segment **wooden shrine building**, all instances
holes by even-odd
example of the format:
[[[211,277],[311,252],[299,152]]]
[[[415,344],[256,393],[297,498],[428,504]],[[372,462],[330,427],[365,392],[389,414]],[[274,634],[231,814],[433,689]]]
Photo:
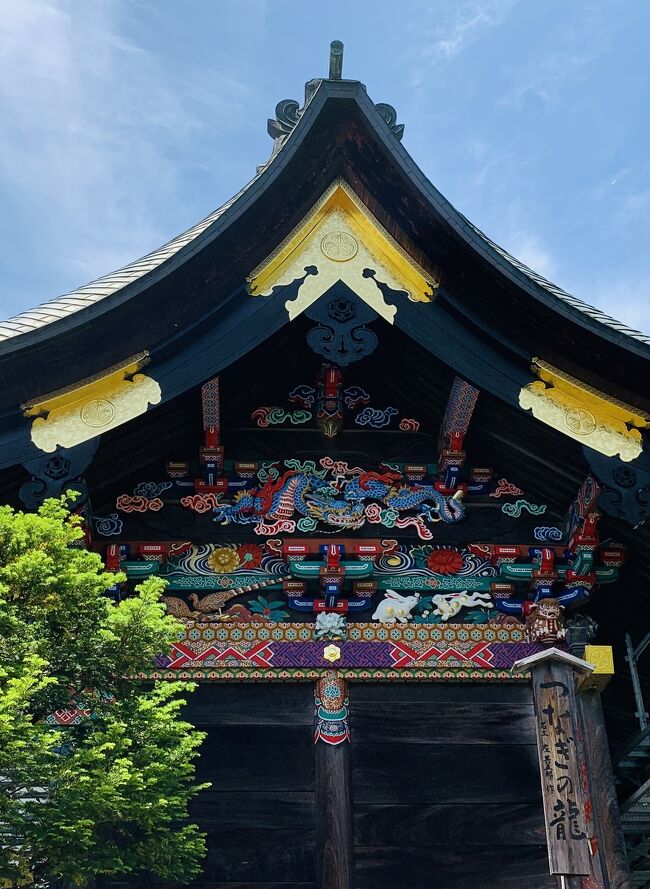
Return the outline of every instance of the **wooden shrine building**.
[[[171,652],[151,667],[155,677],[197,679],[188,717],[207,733],[198,773],[214,785],[195,799],[192,815],[208,834],[209,853],[194,889],[552,889],[623,889],[650,884],[628,874],[623,827],[639,874],[647,864],[648,836],[627,829],[615,797],[644,805],[649,735],[642,732],[635,775],[614,779],[609,759],[639,736],[623,639],[642,640],[650,618],[650,390],[650,340],[561,290],[510,256],[454,209],[425,177],[401,143],[404,128],[391,105],[373,103],[361,82],[341,78],[342,44],[332,44],[330,77],[307,82],[303,104],[285,99],[268,125],[272,156],[233,199],[171,242],[120,270],[0,324],[0,498],[29,509],[73,487],[86,517],[89,545],[130,579],[108,592],[122,598],[146,575],[167,579],[166,603],[186,628]]]

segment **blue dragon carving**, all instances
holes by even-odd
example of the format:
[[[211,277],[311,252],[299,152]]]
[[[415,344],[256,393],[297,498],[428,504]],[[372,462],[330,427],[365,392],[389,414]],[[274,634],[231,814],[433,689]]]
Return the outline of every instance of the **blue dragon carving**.
[[[427,521],[451,523],[461,520],[466,512],[458,494],[446,496],[431,485],[410,485],[400,482],[401,475],[393,472],[383,473],[366,472],[335,484],[310,473],[288,470],[277,481],[270,480],[262,488],[245,491],[236,495],[233,503],[221,505],[215,509],[215,520],[225,524],[246,524],[269,520],[291,519],[294,513],[342,528],[353,529],[361,527],[366,519],[365,509],[367,501],[376,501],[398,513],[415,511]]]

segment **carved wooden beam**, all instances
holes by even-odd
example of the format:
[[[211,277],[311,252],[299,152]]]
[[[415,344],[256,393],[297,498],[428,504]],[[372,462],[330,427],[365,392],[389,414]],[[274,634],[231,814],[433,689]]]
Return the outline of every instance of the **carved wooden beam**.
[[[458,480],[466,455],[463,449],[464,438],[467,433],[480,391],[460,377],[455,377],[450,392],[439,434],[438,474],[446,489],[453,490],[457,487]]]

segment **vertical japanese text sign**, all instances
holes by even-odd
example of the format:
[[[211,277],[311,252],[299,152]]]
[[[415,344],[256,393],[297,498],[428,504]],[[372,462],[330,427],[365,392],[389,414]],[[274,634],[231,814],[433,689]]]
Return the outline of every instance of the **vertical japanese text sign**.
[[[535,665],[532,671],[536,719],[536,727],[550,871],[553,875],[591,875],[591,856],[585,816],[585,810],[580,777],[574,673],[569,665],[549,661]]]

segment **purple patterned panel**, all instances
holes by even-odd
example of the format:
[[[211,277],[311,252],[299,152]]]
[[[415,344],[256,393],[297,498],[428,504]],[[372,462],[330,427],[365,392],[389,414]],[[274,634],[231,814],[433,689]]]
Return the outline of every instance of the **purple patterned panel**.
[[[357,641],[342,643],[342,665],[346,667],[392,667],[394,663],[390,653],[393,647],[392,642],[370,642]]]
[[[341,659],[331,662],[331,666],[352,668],[357,667],[393,667],[393,662],[390,656],[391,642],[365,642],[361,641],[347,642],[310,641],[308,642],[273,642],[272,667],[326,667],[329,663],[324,656],[324,651],[327,646],[334,644],[341,650]]]
[[[495,669],[510,669],[516,661],[529,657],[539,652],[544,650],[545,646],[537,643],[503,643],[495,642],[490,645],[490,649],[493,655],[491,662],[491,666]]]

